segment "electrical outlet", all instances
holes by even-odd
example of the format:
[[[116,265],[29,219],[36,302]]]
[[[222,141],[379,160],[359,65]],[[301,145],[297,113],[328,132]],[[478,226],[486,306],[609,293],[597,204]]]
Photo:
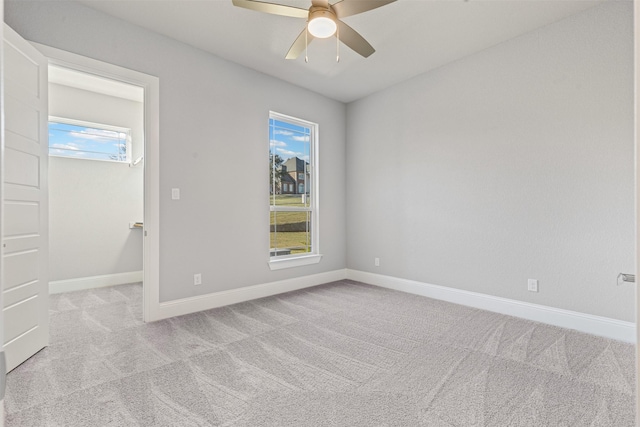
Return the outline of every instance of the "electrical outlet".
[[[194,275],[194,285],[201,285],[202,283],[202,275],[199,273],[195,274]]]
[[[178,188],[172,188],[171,190],[171,194],[172,200],[179,200],[180,198],[180,189]]]
[[[533,292],[538,292],[538,280],[534,279],[528,279],[528,291]]]
[[[374,257],[374,265],[377,267],[381,266],[380,265],[380,259],[376,257],[375,259]]]

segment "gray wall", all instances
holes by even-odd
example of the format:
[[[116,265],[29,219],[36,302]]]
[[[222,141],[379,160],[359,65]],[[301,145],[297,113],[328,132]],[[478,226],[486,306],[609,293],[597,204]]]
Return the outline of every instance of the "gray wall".
[[[634,288],[615,286],[616,273],[634,271],[634,227],[632,13],[630,2],[611,2],[443,67],[349,105],[343,105],[83,7],[62,2],[8,2],[5,20],[26,38],[161,77],[161,301],[342,268],[352,268],[634,322]],[[318,122],[321,130],[321,208],[323,261],[317,266],[269,272],[265,249],[268,245],[265,185],[267,117],[268,109]],[[540,280],[539,294],[525,291],[528,277]],[[172,203],[169,188],[181,187],[183,200]],[[191,286],[193,272],[203,272],[204,286]],[[381,257],[381,267],[373,267],[373,257]]]
[[[348,268],[361,270],[634,322],[634,286],[616,287],[616,274],[635,270],[632,2],[612,2],[481,52],[348,105],[347,187]],[[527,293],[527,278],[539,279],[540,293]],[[374,267],[374,256],[381,259],[380,267]]]
[[[345,216],[345,108],[343,104],[221,59],[196,49],[76,4],[64,2],[11,2],[5,4],[5,21],[27,39],[153,75],[160,78],[160,300],[165,301],[346,268]],[[322,261],[315,265],[270,272],[268,265],[269,234],[268,189],[268,114],[270,110],[316,122],[320,127],[320,208]],[[171,201],[171,187],[181,187],[181,201]],[[202,272],[203,285],[193,287],[193,275]]]
[[[49,161],[49,233],[50,281],[138,271],[142,271],[142,230],[129,228],[129,222],[143,221],[143,171],[142,164],[132,167],[127,164],[102,161],[83,160],[50,156]],[[130,128],[132,139],[132,159],[138,158],[143,153],[143,103],[55,84],[49,84],[49,114],[57,117]]]

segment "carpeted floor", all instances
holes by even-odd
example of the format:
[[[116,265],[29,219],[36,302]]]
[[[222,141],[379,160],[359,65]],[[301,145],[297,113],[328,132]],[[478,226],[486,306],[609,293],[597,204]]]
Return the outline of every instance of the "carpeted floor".
[[[236,427],[381,426],[601,426],[630,427],[634,425],[635,353],[634,346],[580,333],[353,282],[345,281],[148,324],[141,322],[142,287],[138,284],[51,296],[51,345],[9,374],[6,399],[7,426],[232,426]]]

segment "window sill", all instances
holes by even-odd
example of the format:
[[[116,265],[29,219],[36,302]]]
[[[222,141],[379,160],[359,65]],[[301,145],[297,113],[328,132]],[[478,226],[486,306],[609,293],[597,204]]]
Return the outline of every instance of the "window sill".
[[[278,270],[297,267],[302,266],[315,264],[319,263],[322,257],[322,254],[316,254],[312,255],[307,255],[289,258],[279,259],[269,261],[269,266],[271,270]]]

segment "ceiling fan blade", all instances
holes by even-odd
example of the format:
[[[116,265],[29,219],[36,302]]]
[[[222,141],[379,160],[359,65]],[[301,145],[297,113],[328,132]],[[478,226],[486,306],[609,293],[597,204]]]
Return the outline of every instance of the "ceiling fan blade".
[[[305,28],[296,39],[289,50],[285,58],[288,59],[296,59],[305,49],[307,44],[312,42],[311,41],[315,38],[310,34],[305,35],[307,32],[306,26]]]
[[[339,19],[357,14],[378,8],[396,1],[397,0],[343,0],[331,5],[334,11]]]
[[[339,34],[339,38],[343,43],[356,52],[366,58],[375,52],[375,50],[361,35],[349,26],[342,21],[338,21]]]
[[[250,0],[232,0],[234,6],[236,6],[252,10],[272,14],[291,17],[302,18],[308,18],[308,10],[290,6],[265,2]]]

